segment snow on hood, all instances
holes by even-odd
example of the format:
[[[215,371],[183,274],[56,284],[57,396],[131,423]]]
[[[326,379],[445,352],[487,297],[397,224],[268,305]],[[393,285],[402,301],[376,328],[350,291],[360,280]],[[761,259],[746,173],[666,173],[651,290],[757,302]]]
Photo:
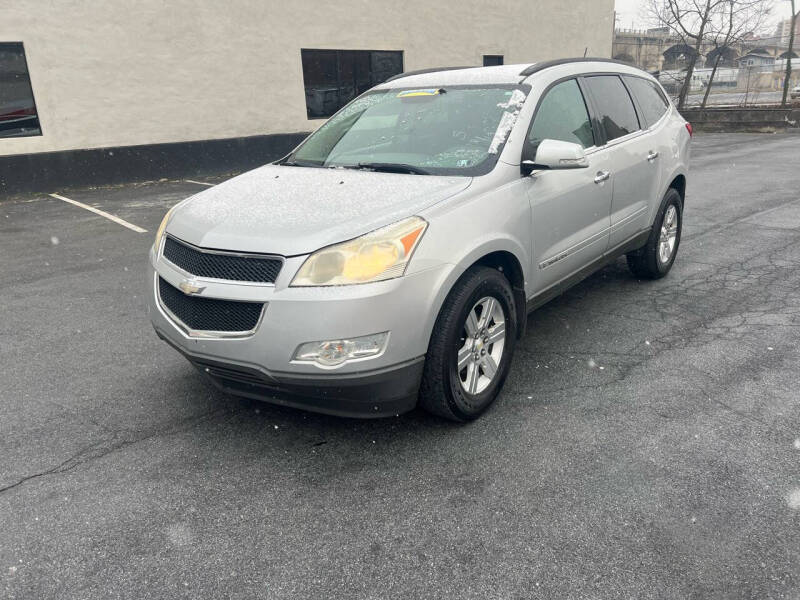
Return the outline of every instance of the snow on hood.
[[[200,247],[247,252],[272,253],[287,256],[309,253],[325,246],[347,240],[412,215],[465,189],[471,184],[471,178],[412,175],[338,169],[312,168],[267,165],[234,178],[194,196],[182,204],[175,212],[167,228],[172,235]]]

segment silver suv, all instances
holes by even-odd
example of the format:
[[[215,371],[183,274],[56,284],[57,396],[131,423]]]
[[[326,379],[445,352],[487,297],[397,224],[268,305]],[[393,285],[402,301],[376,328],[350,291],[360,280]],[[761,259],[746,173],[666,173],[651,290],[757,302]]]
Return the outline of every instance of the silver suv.
[[[285,158],[237,177],[179,203],[165,216],[150,254],[150,313],[156,332],[226,392],[332,414],[365,417],[396,415],[417,405],[449,419],[464,421],[478,417],[496,398],[509,371],[516,342],[525,332],[526,314],[622,254],[637,278],[660,278],[670,271],[680,243],[691,128],[673,107],[658,82],[640,70],[611,61],[581,59],[512,66],[434,70],[402,74],[375,87],[343,108]]]

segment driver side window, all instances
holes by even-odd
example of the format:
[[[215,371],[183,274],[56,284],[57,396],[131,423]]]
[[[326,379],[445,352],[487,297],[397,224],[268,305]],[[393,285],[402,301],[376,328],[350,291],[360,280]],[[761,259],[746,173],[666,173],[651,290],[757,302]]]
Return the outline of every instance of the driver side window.
[[[551,139],[579,144],[587,148],[595,145],[593,130],[584,98],[577,81],[573,79],[565,81],[556,85],[547,92],[539,107],[529,134],[528,144],[532,146],[531,150],[534,154],[542,140]]]

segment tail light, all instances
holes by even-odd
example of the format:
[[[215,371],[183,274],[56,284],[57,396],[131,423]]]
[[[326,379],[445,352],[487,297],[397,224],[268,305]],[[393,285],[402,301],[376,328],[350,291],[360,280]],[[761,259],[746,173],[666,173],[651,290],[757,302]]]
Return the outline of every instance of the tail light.
[[[685,125],[688,132],[690,136],[690,139],[693,135],[693,128],[691,124],[687,122]]]

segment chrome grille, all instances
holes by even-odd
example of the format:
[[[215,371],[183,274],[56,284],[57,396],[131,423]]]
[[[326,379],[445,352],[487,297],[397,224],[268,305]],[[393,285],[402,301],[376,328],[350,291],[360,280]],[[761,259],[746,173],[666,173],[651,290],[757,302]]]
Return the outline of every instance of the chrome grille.
[[[162,305],[182,324],[191,330],[202,331],[246,333],[255,329],[259,321],[265,303],[232,301],[186,295],[159,276],[158,280],[159,294]]]
[[[280,257],[266,257],[262,255],[235,254],[196,248],[167,235],[164,243],[163,256],[168,260],[188,273],[200,277],[237,281],[264,283],[274,283],[281,269],[283,262]]]

